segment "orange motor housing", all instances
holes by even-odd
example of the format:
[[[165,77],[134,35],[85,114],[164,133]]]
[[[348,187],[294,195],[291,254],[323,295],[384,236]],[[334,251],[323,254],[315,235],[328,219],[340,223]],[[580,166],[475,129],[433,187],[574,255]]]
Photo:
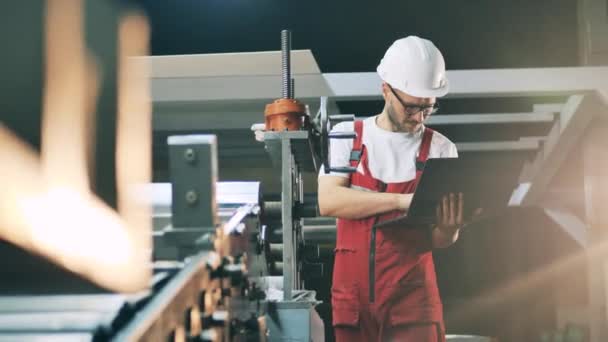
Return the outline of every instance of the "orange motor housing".
[[[303,129],[306,113],[305,105],[294,99],[278,99],[271,103],[266,105],[265,112],[265,123],[267,131],[293,131]]]

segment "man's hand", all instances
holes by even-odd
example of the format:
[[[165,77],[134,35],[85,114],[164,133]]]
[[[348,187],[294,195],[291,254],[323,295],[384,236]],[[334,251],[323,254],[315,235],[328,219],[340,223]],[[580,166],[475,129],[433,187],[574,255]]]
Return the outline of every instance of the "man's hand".
[[[437,220],[437,228],[447,234],[453,234],[464,225],[463,214],[464,198],[463,192],[456,195],[453,192],[448,195],[444,195],[436,210]]]
[[[433,242],[433,246],[437,248],[444,248],[449,246],[455,242],[458,238],[459,230],[464,224],[463,214],[464,202],[464,195],[461,193],[457,194],[451,193],[450,194],[443,196],[436,210],[437,220],[437,224],[433,230],[432,236]]]

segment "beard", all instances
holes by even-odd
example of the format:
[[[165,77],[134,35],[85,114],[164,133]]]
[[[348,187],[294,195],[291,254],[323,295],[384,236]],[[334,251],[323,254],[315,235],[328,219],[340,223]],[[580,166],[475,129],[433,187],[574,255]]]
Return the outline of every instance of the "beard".
[[[387,115],[390,123],[394,131],[400,132],[404,131],[409,132],[413,132],[417,131],[422,124],[416,121],[406,119],[401,122],[398,118],[399,116],[394,109],[390,102],[387,107]]]

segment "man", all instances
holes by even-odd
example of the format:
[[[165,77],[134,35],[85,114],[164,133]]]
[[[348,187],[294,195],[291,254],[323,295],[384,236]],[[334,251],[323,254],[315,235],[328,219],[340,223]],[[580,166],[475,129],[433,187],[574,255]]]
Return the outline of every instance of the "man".
[[[432,256],[432,248],[444,248],[455,242],[463,222],[462,214],[463,200],[462,194],[447,194],[437,209],[438,224],[430,229],[373,228],[375,224],[403,214],[408,208],[425,162],[429,158],[458,157],[455,145],[444,136],[424,126],[424,120],[437,110],[436,97],[444,96],[448,91],[444,59],[433,43],[414,35],[395,41],[387,51],[377,70],[382,80],[382,92],[385,102],[382,113],[351,124],[341,123],[334,130],[357,131],[357,137],[354,141],[334,140],[331,146],[331,166],[355,166],[358,171],[350,175],[337,173],[320,173],[318,195],[321,216],[337,216],[337,236],[332,291],[332,305],[333,321],[337,341],[441,341],[445,340],[441,305]]]

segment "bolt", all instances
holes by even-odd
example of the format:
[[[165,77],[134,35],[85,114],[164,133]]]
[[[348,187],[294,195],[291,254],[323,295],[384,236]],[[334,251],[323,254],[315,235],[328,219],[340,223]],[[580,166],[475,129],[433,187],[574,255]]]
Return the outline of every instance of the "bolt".
[[[192,206],[196,204],[198,200],[198,195],[196,191],[194,190],[190,190],[186,192],[185,198],[187,203]]]
[[[193,163],[196,161],[196,154],[193,148],[187,148],[184,152],[184,157],[186,161],[192,164]]]

